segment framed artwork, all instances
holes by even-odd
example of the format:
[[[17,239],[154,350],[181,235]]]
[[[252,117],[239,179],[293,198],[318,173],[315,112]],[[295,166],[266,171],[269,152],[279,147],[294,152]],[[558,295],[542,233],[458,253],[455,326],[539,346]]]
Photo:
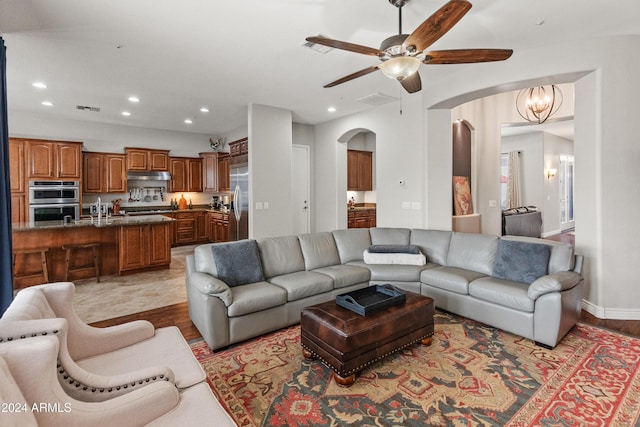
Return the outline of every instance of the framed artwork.
[[[454,215],[465,215],[474,213],[470,188],[469,177],[463,176],[453,176]]]

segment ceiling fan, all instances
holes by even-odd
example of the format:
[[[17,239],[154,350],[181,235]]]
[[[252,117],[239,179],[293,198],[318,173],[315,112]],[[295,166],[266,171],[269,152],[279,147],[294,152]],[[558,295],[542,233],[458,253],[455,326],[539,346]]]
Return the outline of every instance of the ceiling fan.
[[[325,85],[325,88],[332,87],[371,73],[379,69],[386,76],[398,80],[405,90],[410,93],[419,92],[422,87],[420,76],[418,72],[421,63],[430,64],[455,64],[500,61],[508,59],[514,52],[510,49],[468,49],[424,51],[451,29],[472,7],[471,3],[465,0],[451,0],[430,16],[410,34],[402,34],[402,8],[408,0],[388,0],[393,5],[399,8],[399,33],[384,40],[379,49],[337,40],[321,36],[306,37],[307,41],[330,47],[378,57],[383,63],[371,66],[353,73]]]

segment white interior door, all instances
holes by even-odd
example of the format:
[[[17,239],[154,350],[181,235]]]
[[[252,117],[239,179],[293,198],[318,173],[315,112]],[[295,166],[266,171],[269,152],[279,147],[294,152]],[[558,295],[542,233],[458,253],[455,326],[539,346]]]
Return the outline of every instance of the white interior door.
[[[310,152],[308,146],[300,145],[292,145],[292,172],[293,202],[293,230],[294,234],[304,234],[310,232]]]

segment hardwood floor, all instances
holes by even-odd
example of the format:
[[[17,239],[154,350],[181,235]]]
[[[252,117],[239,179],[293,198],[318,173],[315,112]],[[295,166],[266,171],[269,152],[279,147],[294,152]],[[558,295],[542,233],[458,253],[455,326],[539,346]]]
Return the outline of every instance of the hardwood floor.
[[[187,341],[193,340],[202,337],[197,329],[192,323],[189,316],[187,303],[185,302],[169,306],[116,318],[93,323],[92,326],[101,327],[105,327],[140,319],[149,321],[157,328],[168,326],[177,326],[181,331]],[[584,323],[602,327],[635,336],[640,337],[640,320],[620,320],[600,319],[583,310],[580,319]],[[574,244],[575,235],[569,233],[563,233],[560,235],[547,237],[548,239],[567,242]]]

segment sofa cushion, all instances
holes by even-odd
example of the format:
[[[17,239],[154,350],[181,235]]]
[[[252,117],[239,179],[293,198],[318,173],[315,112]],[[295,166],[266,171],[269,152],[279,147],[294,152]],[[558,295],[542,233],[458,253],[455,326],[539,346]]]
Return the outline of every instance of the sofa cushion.
[[[548,267],[548,273],[551,274],[563,271],[573,271],[575,259],[574,254],[574,249],[572,245],[568,243],[521,236],[503,236],[500,240],[519,241],[537,243],[541,243],[547,245],[550,249],[550,253]]]
[[[312,271],[326,275],[332,278],[334,283],[334,289],[343,288],[349,286],[370,281],[371,273],[367,268],[350,265],[337,265],[322,267]]]
[[[340,259],[334,238],[332,233],[328,232],[321,232],[313,234],[306,234],[298,236],[302,253],[304,258],[305,266],[306,270],[312,270],[323,267],[340,264]]]
[[[527,296],[527,292],[528,284],[488,277],[484,277],[470,282],[469,289],[469,294],[476,298],[520,311],[529,312],[533,312],[535,307],[535,302]]]
[[[496,251],[497,247],[498,237],[490,235],[469,233],[453,232],[451,238],[446,265],[449,266],[474,271],[488,276],[492,274]]]
[[[371,281],[409,282],[418,282],[422,271],[427,268],[432,268],[433,264],[421,265],[379,264],[367,264],[363,261],[355,261],[348,264],[366,268],[370,270],[371,274]]]
[[[269,280],[271,283],[284,289],[287,294],[287,301],[295,301],[307,297],[331,291],[333,288],[333,282],[332,278],[324,274],[308,271],[300,271],[284,275],[274,277]]]
[[[435,287],[460,294],[467,295],[469,292],[469,283],[475,280],[485,276],[481,273],[469,270],[445,266],[440,266],[434,268],[428,269],[421,272],[420,278],[420,282]]]
[[[262,281],[264,280],[261,262],[256,240],[242,240],[235,242],[231,242],[213,245],[211,248],[217,271],[217,278],[221,280],[231,287]]]
[[[426,257],[427,261],[442,265],[446,265],[452,231],[433,230],[411,229],[410,244],[417,246]]]
[[[284,305],[287,301],[287,294],[285,290],[279,287],[263,281],[236,287],[231,289],[233,296],[233,302],[227,309],[228,317],[236,317],[265,310],[277,306]]]
[[[258,246],[260,253],[265,278],[269,279],[273,277],[305,270],[305,265],[298,237],[296,236],[285,236],[281,237],[266,238],[257,240]]]
[[[353,229],[338,230],[332,231],[340,257],[340,263],[345,264],[352,261],[362,260],[363,252],[371,245],[371,241],[369,229],[351,228]]]
[[[496,278],[529,284],[541,277],[547,274],[547,268],[550,252],[548,246],[544,244],[519,241],[499,240],[497,245],[496,258],[492,276]]]
[[[402,228],[370,228],[369,230],[371,237],[371,245],[409,245],[410,239],[410,230]]]

